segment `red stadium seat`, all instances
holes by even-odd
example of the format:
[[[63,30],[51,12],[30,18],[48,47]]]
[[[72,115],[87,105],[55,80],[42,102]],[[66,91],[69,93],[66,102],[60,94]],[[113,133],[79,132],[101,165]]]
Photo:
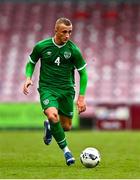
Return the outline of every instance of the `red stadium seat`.
[[[106,4],[84,1],[80,6],[73,1],[63,1],[61,4],[57,1],[49,1],[46,3],[1,3],[0,6],[0,102],[13,101],[35,101],[39,100],[37,91],[35,90],[27,97],[22,94],[22,84],[24,80],[24,71],[26,62],[34,44],[38,41],[53,35],[54,21],[61,16],[66,16],[73,20],[74,28],[72,38],[78,45],[83,53],[88,65],[87,67],[89,76],[89,80],[87,92],[87,102],[90,107],[95,103],[105,103],[112,102],[110,103],[125,102],[140,102],[139,83],[140,85],[140,72],[138,67],[140,66],[140,22],[140,16],[138,15],[140,10],[140,5],[121,3],[106,3]],[[35,85],[34,90],[37,86],[38,72],[34,75]]]

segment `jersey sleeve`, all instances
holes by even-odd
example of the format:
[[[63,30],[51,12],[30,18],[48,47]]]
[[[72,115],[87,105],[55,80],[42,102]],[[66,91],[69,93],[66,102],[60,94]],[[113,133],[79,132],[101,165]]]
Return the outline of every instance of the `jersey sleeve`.
[[[36,44],[33,49],[33,50],[29,56],[29,61],[34,64],[36,64],[40,57],[39,48],[38,44]]]
[[[83,57],[79,48],[77,47],[76,46],[73,52],[74,56],[74,59],[73,60],[75,68],[79,71],[85,68],[87,64],[86,63]]]

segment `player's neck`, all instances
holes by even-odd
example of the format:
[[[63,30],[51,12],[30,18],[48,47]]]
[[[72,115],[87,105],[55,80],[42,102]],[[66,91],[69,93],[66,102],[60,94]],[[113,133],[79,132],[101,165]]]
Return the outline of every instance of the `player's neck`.
[[[65,44],[66,43],[62,43],[64,42],[60,41],[55,35],[54,38],[53,38],[56,45],[61,46]]]

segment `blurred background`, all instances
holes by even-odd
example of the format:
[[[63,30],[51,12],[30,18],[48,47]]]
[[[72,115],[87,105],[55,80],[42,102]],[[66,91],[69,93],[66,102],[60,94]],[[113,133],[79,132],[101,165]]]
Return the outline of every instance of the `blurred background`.
[[[42,112],[39,102],[39,96],[37,91],[39,62],[36,68],[33,78],[34,82],[30,95],[26,96],[22,93],[22,88],[25,78],[25,65],[27,62],[28,56],[36,42],[54,35],[54,24],[57,18],[64,16],[71,19],[74,27],[72,35],[72,39],[80,48],[87,63],[87,67],[89,79],[86,97],[87,105],[87,111],[83,113],[79,116],[75,107],[75,114],[73,120],[73,128],[78,129],[118,130],[135,129],[140,129],[140,2],[133,0],[118,0],[114,1],[96,0],[45,0],[38,1],[32,0],[25,1],[25,0],[12,1],[0,0],[0,129],[15,128],[43,128],[43,121],[45,117]],[[76,72],[76,89],[78,92],[78,75]]]

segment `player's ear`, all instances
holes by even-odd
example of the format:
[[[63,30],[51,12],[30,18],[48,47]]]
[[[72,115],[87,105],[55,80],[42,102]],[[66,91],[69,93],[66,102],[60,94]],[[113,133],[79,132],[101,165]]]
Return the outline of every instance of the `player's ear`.
[[[57,33],[57,29],[58,29],[56,24],[55,27],[55,33]]]
[[[55,28],[54,32],[55,30],[55,35],[57,32],[57,28]]]

